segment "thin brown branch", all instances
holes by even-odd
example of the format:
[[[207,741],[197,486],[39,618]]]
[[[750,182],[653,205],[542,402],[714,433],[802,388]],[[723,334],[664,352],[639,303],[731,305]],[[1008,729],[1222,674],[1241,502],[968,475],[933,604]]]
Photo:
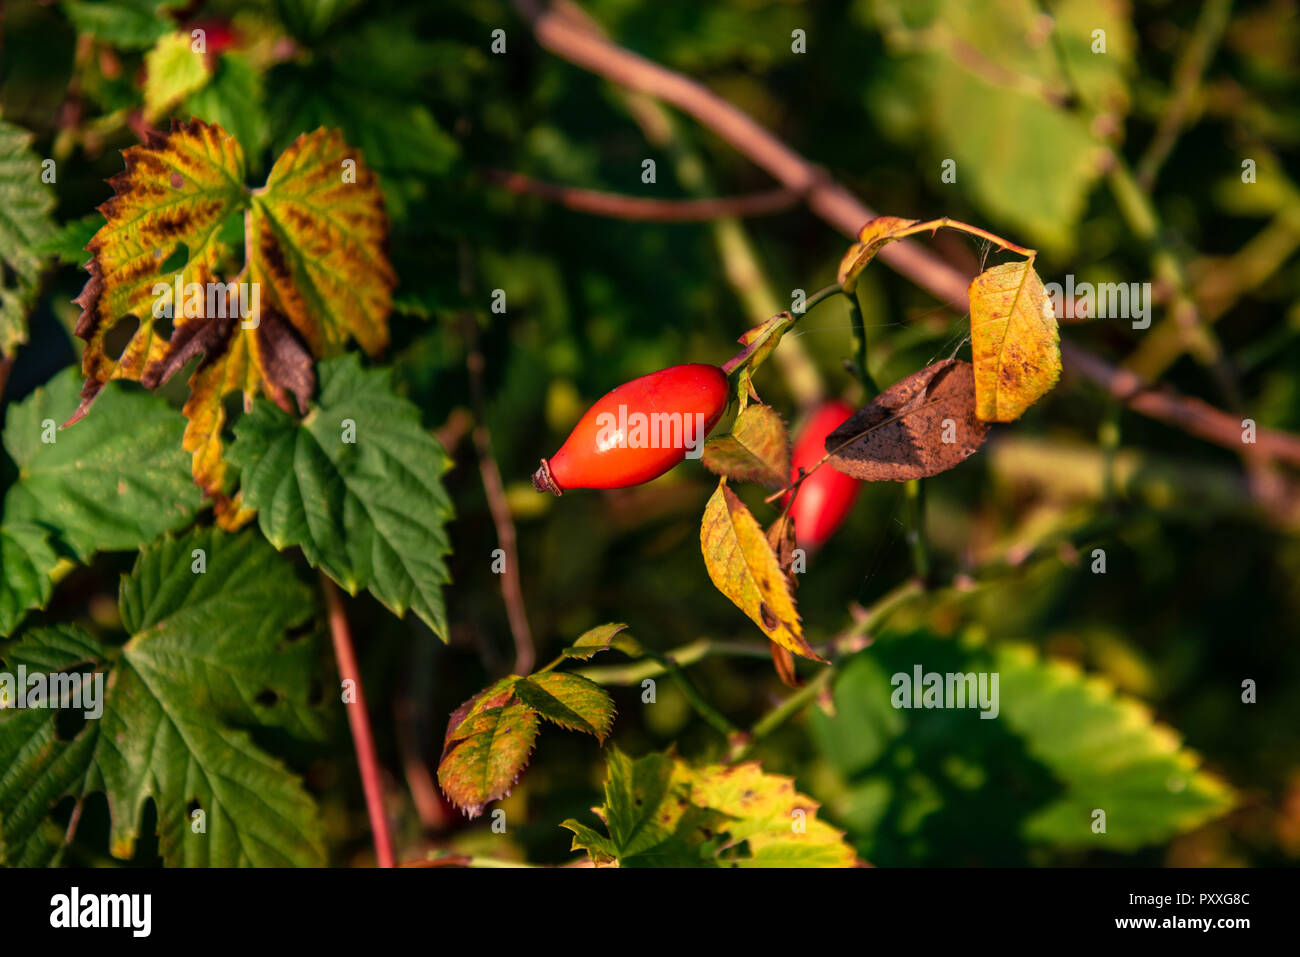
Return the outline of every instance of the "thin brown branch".
[[[333,581],[322,572],[321,580],[327,603],[329,621],[335,655],[340,677],[343,682],[351,682],[352,698],[345,705],[355,749],[374,841],[377,864],[382,869],[395,867],[394,847],[384,804],[380,768],[371,728],[358,664],[341,596]]]
[[[482,172],[487,180],[517,195],[535,195],[560,204],[571,210],[617,219],[666,222],[701,222],[727,217],[748,217],[772,214],[790,209],[800,202],[801,196],[796,191],[783,188],[734,197],[676,200],[643,198],[543,182],[520,173],[489,169]]]
[[[851,238],[876,214],[819,168],[791,149],[738,108],[693,81],[591,33],[534,0],[515,0],[516,8],[531,21],[539,43],[554,54],[621,85],[661,99],[695,118],[785,185],[803,195],[812,212]],[[1153,392],[1146,382],[1078,346],[1062,342],[1062,354],[1066,369],[1095,383],[1139,413],[1237,451],[1242,446],[1240,420],[1199,400],[1165,389]],[[913,241],[902,240],[884,247],[878,257],[945,303],[965,312],[970,278]],[[1259,453],[1300,466],[1300,436],[1259,429],[1257,443]]]
[[[486,403],[483,375],[485,361],[478,344],[478,328],[473,316],[467,313],[463,318],[468,350],[467,359],[475,421],[472,434],[477,453],[482,481],[496,531],[498,543],[504,554],[504,567],[501,576],[501,589],[516,650],[514,674],[528,675],[536,664],[535,650],[526,612],[518,566],[516,532],[500,471],[492,447],[491,436],[486,424]]]

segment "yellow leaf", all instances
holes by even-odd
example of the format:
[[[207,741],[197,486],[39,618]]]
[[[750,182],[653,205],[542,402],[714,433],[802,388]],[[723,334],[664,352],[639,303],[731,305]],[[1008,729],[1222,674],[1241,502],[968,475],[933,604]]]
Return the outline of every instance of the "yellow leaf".
[[[724,483],[720,483],[705,509],[701,527],[701,547],[709,575],[716,587],[760,627],[769,639],[796,654],[822,662],[805,639],[788,581],[763,530],[742,502]]]
[[[214,501],[218,520],[226,529],[239,526],[253,514],[231,497],[221,435],[226,423],[225,397],[238,393],[246,410],[263,393],[287,411],[304,411],[315,386],[312,358],[340,352],[350,337],[372,353],[388,343],[387,318],[396,277],[385,255],[387,222],[376,178],[336,131],[321,130],[301,136],[276,162],[264,188],[250,191],[244,186],[245,162],[237,141],[218,126],[192,120],[125,152],[126,170],[110,181],[116,195],[100,208],[108,221],[91,240],[90,278],[77,302],[84,308],[75,332],[86,341],[82,403],[68,425],[84,417],[105,382],[128,377],[155,389],[194,357],[202,356],[191,377],[184,448],[192,453],[194,479]],[[217,278],[234,270],[229,250],[217,239],[226,220],[244,215],[243,269],[228,283]],[[119,359],[110,358],[104,345],[116,322],[134,316],[140,320]],[[169,337],[155,319],[169,306],[174,317]]]
[[[852,245],[841,261],[838,273],[838,281],[846,292],[852,292],[856,284],[857,277],[876,255],[879,249],[917,224],[918,220],[889,216],[879,216],[865,224],[860,231],[858,241]]]
[[[1052,306],[1030,260],[1007,263],[988,269],[974,279],[969,287],[972,351],[975,373],[976,414],[984,421],[1013,421],[1057,383],[1061,369],[1058,328]]]

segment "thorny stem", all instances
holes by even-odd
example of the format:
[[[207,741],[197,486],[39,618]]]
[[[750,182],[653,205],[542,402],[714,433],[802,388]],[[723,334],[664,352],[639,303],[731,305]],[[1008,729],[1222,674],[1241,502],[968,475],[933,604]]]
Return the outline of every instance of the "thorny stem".
[[[342,599],[335,584],[322,572],[320,576],[327,603],[330,627],[338,670],[343,683],[350,681],[354,694],[352,701],[345,704],[372,831],[377,863],[380,868],[395,867],[395,857],[390,829],[384,808],[380,769],[365,700],[360,672]]]

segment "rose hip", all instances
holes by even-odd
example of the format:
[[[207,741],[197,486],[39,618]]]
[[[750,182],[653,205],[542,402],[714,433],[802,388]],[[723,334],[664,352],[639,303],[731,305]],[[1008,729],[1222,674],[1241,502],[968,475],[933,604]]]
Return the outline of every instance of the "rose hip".
[[[798,486],[790,513],[793,518],[797,544],[808,550],[816,549],[826,542],[848,515],[858,494],[860,482],[826,465],[814,470]],[[825,438],[856,411],[844,401],[832,400],[820,405],[806,423],[793,449],[791,481],[798,479],[801,468],[811,470],[825,455]]]
[[[705,438],[723,414],[728,400],[727,378],[719,368],[704,364],[678,365],[634,379],[610,391],[586,412],[556,454],[544,460],[532,478],[535,489],[560,495],[565,490],[580,488],[619,488],[644,483],[663,474],[682,461],[689,451],[701,450]]]

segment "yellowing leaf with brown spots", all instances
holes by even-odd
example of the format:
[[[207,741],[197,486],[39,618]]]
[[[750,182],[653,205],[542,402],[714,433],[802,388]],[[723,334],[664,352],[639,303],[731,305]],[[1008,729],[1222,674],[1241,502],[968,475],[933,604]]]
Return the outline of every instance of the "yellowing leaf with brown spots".
[[[1052,307],[1031,260],[1007,263],[988,269],[974,279],[969,287],[972,349],[977,417],[985,421],[1013,421],[1057,383],[1061,369],[1058,327]]]
[[[760,627],[771,640],[800,656],[822,661],[804,638],[799,617],[788,581],[762,528],[742,502],[724,483],[720,483],[706,507],[701,526],[701,547],[709,575],[716,587]]]
[[[276,162],[265,186],[251,191],[244,184],[246,165],[238,142],[219,126],[193,121],[173,124],[170,133],[151,135],[147,144],[124,151],[126,170],[110,181],[116,195],[99,209],[108,221],[90,241],[90,277],[77,302],[84,308],[75,332],[86,341],[82,401],[69,426],[86,415],[103,384],[114,378],[134,378],[155,389],[194,357],[202,356],[191,377],[184,448],[192,453],[194,479],[214,501],[219,522],[230,529],[252,515],[232,496],[221,435],[226,422],[225,397],[238,393],[246,411],[258,394],[265,394],[287,411],[304,411],[315,386],[312,358],[338,353],[351,337],[372,353],[387,344],[387,316],[396,279],[385,253],[387,221],[377,181],[360,157],[335,131],[321,130],[301,136]],[[219,241],[224,223],[242,215],[245,246],[240,257]],[[126,347],[115,360],[107,345],[124,337]],[[126,338],[114,327],[124,321],[135,328]]]

